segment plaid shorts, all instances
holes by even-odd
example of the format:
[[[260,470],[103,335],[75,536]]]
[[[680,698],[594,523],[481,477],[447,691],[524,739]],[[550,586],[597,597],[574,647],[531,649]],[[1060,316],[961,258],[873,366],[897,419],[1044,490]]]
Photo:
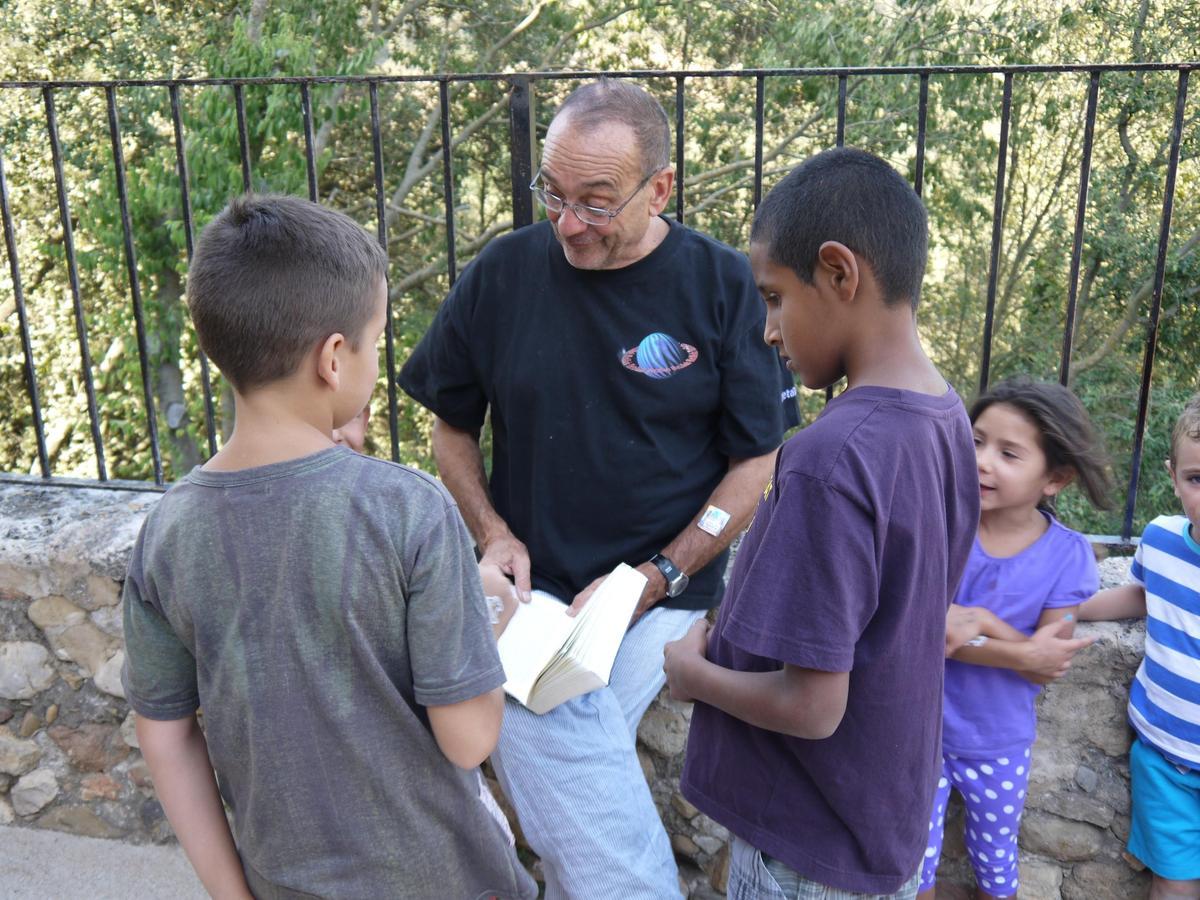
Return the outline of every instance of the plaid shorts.
[[[894,894],[862,894],[832,887],[807,879],[778,860],[764,857],[760,851],[738,837],[732,836],[730,869],[727,891],[728,900],[915,900],[920,878],[920,869]]]

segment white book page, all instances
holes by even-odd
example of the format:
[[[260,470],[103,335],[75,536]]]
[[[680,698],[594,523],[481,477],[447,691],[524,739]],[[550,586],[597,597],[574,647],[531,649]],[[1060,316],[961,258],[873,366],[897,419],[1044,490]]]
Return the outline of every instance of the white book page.
[[[593,673],[607,685],[613,663],[629,624],[630,620],[647,582],[646,576],[626,564],[620,564],[604,581],[589,601],[580,617],[583,621],[565,651],[585,669]]]
[[[544,592],[534,591],[528,604],[520,603],[498,641],[498,650],[506,676],[505,691],[527,706],[529,697],[539,676],[561,648],[577,621],[566,614],[567,607]]]

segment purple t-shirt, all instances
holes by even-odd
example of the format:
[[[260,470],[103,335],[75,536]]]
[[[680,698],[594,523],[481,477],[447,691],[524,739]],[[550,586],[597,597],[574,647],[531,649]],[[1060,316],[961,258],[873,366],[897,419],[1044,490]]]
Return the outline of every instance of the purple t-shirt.
[[[1085,537],[1046,514],[1050,527],[1036,542],[1012,557],[992,558],[975,540],[955,600],[959,605],[985,607],[1014,628],[1032,635],[1043,609],[1080,605],[1098,589],[1099,581],[1094,552]],[[1040,689],[1012,670],[971,664],[950,659],[946,661],[943,738],[944,751],[972,759],[990,759],[1014,754],[1032,745],[1036,735],[1035,698]]]
[[[683,794],[701,810],[756,847],[814,881],[853,892],[894,893],[914,873],[926,848],[928,818],[939,759],[945,616],[973,540],[979,513],[977,470],[969,422],[953,390],[940,397],[877,387],[860,387],[831,400],[818,420],[782,446],[773,480],[744,539],[708,647],[709,660],[739,671],[774,671],[784,663],[825,671],[851,673],[846,713],[835,734],[824,740],[804,740],[754,727],[700,702],[695,707],[682,783]]]

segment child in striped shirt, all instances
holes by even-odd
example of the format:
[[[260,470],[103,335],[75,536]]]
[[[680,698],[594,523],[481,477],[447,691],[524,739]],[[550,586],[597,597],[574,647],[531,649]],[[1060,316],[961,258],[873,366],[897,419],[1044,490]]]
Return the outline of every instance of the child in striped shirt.
[[[1153,871],[1152,900],[1198,900],[1200,896],[1200,393],[1190,398],[1173,430],[1167,469],[1185,515],[1161,515],[1147,525],[1133,561],[1130,584],[1099,592],[1081,607],[1079,618],[1095,620],[1147,615],[1145,654],[1130,690],[1129,717],[1137,735],[1130,753],[1133,808],[1128,850]]]

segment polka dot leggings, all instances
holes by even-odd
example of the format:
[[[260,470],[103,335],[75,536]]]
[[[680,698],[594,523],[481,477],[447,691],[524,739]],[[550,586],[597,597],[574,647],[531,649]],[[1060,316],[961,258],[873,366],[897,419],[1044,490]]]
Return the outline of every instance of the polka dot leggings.
[[[920,887],[923,891],[933,886],[943,843],[945,815],[951,787],[959,792],[965,803],[966,847],[979,887],[996,897],[1015,896],[1018,888],[1018,830],[1029,778],[1030,752],[1028,748],[1010,757],[983,760],[962,758],[944,753],[942,772],[936,792],[929,830],[929,843],[923,860]]]

